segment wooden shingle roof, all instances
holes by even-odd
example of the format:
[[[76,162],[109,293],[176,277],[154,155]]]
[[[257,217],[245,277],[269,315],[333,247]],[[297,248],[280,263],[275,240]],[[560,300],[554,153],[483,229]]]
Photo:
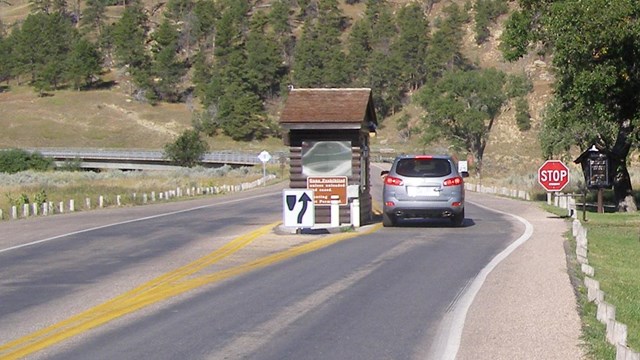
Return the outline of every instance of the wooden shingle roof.
[[[304,89],[291,89],[280,117],[280,122],[284,128],[293,129],[310,127],[314,128],[355,128],[366,126],[370,128],[372,124],[377,126],[377,121],[374,108],[371,89],[365,88],[328,88]]]

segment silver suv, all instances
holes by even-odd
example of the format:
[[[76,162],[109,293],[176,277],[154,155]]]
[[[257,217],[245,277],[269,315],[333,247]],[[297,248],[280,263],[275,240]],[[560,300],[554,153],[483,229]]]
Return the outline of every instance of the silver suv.
[[[384,177],[383,200],[383,226],[387,227],[396,225],[398,219],[419,218],[449,218],[454,227],[462,225],[465,216],[464,207],[464,185],[463,178],[469,175],[465,172],[460,173],[455,162],[451,156],[441,155],[405,155],[396,157],[389,172],[384,171],[380,174]]]

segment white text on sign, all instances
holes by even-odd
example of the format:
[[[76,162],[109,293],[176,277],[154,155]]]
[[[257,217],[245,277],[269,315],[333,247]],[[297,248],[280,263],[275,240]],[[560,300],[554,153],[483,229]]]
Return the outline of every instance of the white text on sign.
[[[348,180],[346,176],[312,177],[311,176],[307,178],[307,188],[314,191],[315,205],[331,205],[331,200],[332,196],[337,195],[339,199],[339,205],[347,205],[347,188]]]

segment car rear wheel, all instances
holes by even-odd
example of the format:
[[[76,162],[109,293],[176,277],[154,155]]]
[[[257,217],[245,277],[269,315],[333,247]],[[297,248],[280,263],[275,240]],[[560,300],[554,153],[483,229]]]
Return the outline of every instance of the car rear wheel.
[[[465,215],[464,208],[461,213],[453,215],[450,219],[451,219],[451,221],[452,225],[458,227],[462,225],[464,221]]]
[[[383,213],[383,220],[382,222],[384,227],[391,227],[395,226],[396,222],[396,219],[394,215]]]

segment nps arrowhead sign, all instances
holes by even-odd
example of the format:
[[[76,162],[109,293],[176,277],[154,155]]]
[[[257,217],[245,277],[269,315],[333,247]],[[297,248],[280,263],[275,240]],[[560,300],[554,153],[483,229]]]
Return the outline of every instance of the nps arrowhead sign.
[[[558,160],[548,160],[538,169],[538,182],[549,192],[561,191],[569,182],[569,170],[565,164]]]

